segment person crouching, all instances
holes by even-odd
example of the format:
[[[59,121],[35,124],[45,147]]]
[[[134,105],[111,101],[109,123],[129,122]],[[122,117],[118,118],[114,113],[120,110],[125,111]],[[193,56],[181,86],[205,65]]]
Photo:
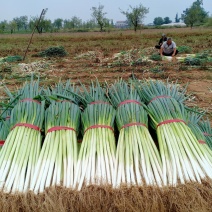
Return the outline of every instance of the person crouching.
[[[172,38],[168,38],[167,41],[165,41],[162,45],[160,49],[160,55],[163,56],[172,56],[172,57],[177,55],[178,51],[176,48],[176,44],[173,40],[172,42]]]
[[[163,42],[167,41],[167,38],[165,34],[163,33],[161,38],[160,39],[158,43],[159,44],[155,46],[156,49],[160,49],[163,43]]]

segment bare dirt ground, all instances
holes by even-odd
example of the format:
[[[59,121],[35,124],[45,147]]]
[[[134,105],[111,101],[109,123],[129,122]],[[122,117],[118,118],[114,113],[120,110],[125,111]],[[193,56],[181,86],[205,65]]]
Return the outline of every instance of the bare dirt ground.
[[[131,31],[106,33],[79,33],[45,34],[41,36],[35,35],[23,66],[16,65],[19,63],[7,64],[1,65],[0,74],[0,95],[4,95],[2,84],[5,84],[9,89],[13,90],[22,84],[25,80],[30,78],[31,73],[40,77],[42,85],[53,85],[60,80],[64,81],[70,79],[77,84],[79,80],[88,85],[90,81],[96,78],[102,83],[105,81],[111,83],[120,78],[127,80],[133,75],[141,80],[150,78],[164,80],[177,81],[182,86],[189,82],[188,93],[192,93],[192,98],[188,100],[188,105],[194,107],[199,107],[206,111],[209,118],[212,119],[212,68],[211,63],[204,66],[187,66],[176,61],[171,62],[163,61],[145,61],[135,64],[131,63],[134,56],[136,57],[139,55],[134,55],[127,61],[114,59],[115,54],[125,51],[131,51],[139,49],[143,50],[147,49],[147,52],[143,51],[140,55],[144,57],[153,53],[148,51],[156,44],[162,30],[155,29],[153,30],[142,30],[136,34]],[[206,29],[201,32],[199,29],[192,30],[188,29],[165,29],[162,31],[174,37],[178,45],[190,45],[193,49],[192,53],[196,53],[205,50],[205,46],[210,47],[212,39],[212,34],[210,30]],[[1,52],[0,57],[4,57],[10,55],[23,55],[28,40],[30,35],[1,35],[0,48]],[[63,58],[47,58],[33,57],[33,55],[46,48],[58,45],[64,46],[69,55]],[[33,63],[38,63],[37,66],[28,67]],[[152,71],[156,68],[162,70],[158,72]]]

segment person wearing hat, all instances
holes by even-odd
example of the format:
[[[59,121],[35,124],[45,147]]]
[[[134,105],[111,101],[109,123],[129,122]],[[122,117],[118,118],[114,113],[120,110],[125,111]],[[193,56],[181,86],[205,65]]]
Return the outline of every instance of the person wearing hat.
[[[172,56],[172,57],[176,55],[177,55],[178,51],[176,48],[176,44],[173,40],[172,42],[172,38],[167,38],[167,42],[166,40],[162,45],[160,49],[160,55],[163,56]]]
[[[160,49],[163,43],[163,42],[167,41],[167,38],[165,34],[163,33],[161,38],[160,39],[158,43],[159,44],[155,46],[156,49]]]

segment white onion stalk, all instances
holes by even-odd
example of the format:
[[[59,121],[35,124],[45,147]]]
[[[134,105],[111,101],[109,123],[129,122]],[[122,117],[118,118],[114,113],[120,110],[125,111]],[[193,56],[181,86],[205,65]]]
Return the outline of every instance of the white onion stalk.
[[[173,98],[171,96],[172,91],[168,91],[170,87],[161,87],[157,83],[151,81],[144,84],[140,83],[138,87],[138,91],[140,96],[148,103],[147,109],[149,114],[151,118],[151,122],[152,126],[156,129],[159,145],[160,152],[162,160],[163,170],[163,183],[166,185],[177,185],[178,181],[182,183],[193,181],[201,182],[201,180],[207,177],[212,178],[212,172],[211,163],[205,155],[199,143],[191,131],[186,125],[186,121],[184,115],[184,106]],[[164,94],[171,94],[166,96]]]
[[[108,103],[103,101],[107,101],[107,100],[102,89],[99,85],[96,87],[92,86],[89,93],[84,87],[84,94],[82,94],[85,101],[83,106],[87,106],[82,114],[82,122],[83,126],[84,134],[83,140],[80,148],[78,160],[76,173],[76,177],[74,182],[74,186],[77,190],[81,190],[83,186],[93,185],[108,184],[112,184],[113,175],[114,171],[115,153],[115,139],[113,129],[114,120],[115,116],[115,109]],[[87,105],[86,101],[91,104]]]
[[[140,186],[144,184],[149,185],[155,185],[162,186],[162,164],[159,152],[148,130],[148,121],[147,114],[143,108],[136,90],[133,88],[132,83],[130,87],[125,82],[121,81],[111,87],[110,92],[110,96],[114,106],[117,107],[116,121],[119,131],[120,131],[116,155],[115,171],[114,175],[113,184],[114,187],[118,187],[122,184],[126,184],[129,186],[134,185],[138,185]]]
[[[202,150],[202,152],[207,160],[208,160],[211,165],[212,165],[212,152],[209,145],[207,145],[206,137],[205,137],[203,132],[201,130],[200,126],[198,124],[203,115],[193,112],[187,112],[186,115],[188,126],[190,129],[192,133],[190,134],[193,136],[195,136],[195,140],[197,140],[200,145],[200,147]]]
[[[57,102],[53,101],[49,107],[46,111],[45,116],[45,127],[46,135],[38,161],[36,167],[34,175],[33,180],[30,185],[30,190],[32,190],[36,193],[42,193],[47,188],[54,186],[58,186],[62,185],[66,187],[73,188],[74,178],[77,160],[77,156],[78,152],[77,147],[77,134],[79,126],[80,118],[80,111],[79,107],[75,104],[69,101],[65,100],[57,100]],[[60,93],[66,94],[65,98],[69,98],[67,92],[60,89]],[[59,84],[57,88],[57,93],[60,88],[63,89],[63,85]]]
[[[2,149],[0,157],[0,188],[5,192],[26,192],[28,189],[34,173],[35,164],[38,158],[41,146],[41,136],[40,129],[42,125],[44,118],[44,106],[45,102],[43,100],[41,103],[36,100],[31,99],[39,94],[39,81],[35,82],[31,81],[31,83],[24,86],[22,90],[20,90],[22,100],[13,108],[11,115],[11,122],[14,127],[9,134],[6,140],[5,144]]]

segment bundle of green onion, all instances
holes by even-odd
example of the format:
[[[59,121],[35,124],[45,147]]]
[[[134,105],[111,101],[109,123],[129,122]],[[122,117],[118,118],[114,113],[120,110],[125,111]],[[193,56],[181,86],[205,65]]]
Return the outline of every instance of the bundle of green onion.
[[[45,113],[45,130],[46,136],[42,148],[41,152],[39,156],[34,175],[33,179],[29,188],[36,193],[43,192],[45,188],[47,188],[51,186],[62,185],[66,187],[73,187],[73,184],[76,167],[78,150],[77,149],[77,135],[80,122],[80,110],[78,106],[74,102],[75,100],[70,93],[67,92],[67,90],[74,92],[74,88],[69,81],[64,85],[60,82],[52,92],[52,96],[49,97],[56,100],[51,100],[51,104],[47,109]]]
[[[149,86],[148,87],[148,95],[145,95],[145,92],[142,96],[143,100],[147,103],[149,103],[149,99],[153,100],[153,98],[157,96],[157,98],[170,98],[170,97],[174,98],[177,102],[182,103],[187,99],[190,97],[186,95],[187,84],[183,89],[179,86],[177,82],[175,83],[169,83],[168,79],[166,83],[165,83],[159,80],[154,81],[150,80],[151,81],[144,81],[144,85],[151,85]],[[140,81],[137,85],[139,89],[139,85],[140,85],[140,89],[138,90],[142,89],[143,84]]]
[[[113,175],[114,173],[115,151],[116,151],[115,144],[115,139],[113,129],[115,115],[115,111],[106,98],[104,90],[101,87],[97,81],[96,86],[92,83],[89,92],[83,85],[82,87],[83,93],[80,94],[83,104],[86,108],[82,114],[82,119],[83,131],[84,135],[79,154],[77,166],[76,176],[74,183],[74,187],[81,191],[82,185],[101,184],[112,184]]]
[[[177,102],[174,96],[179,96],[179,94],[173,94],[173,91],[169,91],[171,88],[167,86],[166,87],[162,86],[162,87],[156,82],[151,81],[149,82],[143,82],[145,83],[138,82],[138,92],[140,96],[145,102],[147,106],[148,113],[151,119],[152,126],[156,131],[158,139],[160,152],[162,160],[163,172],[163,181],[165,185],[176,185],[178,181],[184,183],[187,181],[197,181],[201,182],[201,179],[208,177],[212,178],[212,172],[211,163],[207,159],[199,143],[187,125],[186,126],[185,118],[183,115],[184,106],[180,103],[179,98]]]
[[[4,144],[7,137],[9,133],[10,127],[10,113],[11,111],[9,110],[1,116],[0,121],[0,150]]]
[[[187,112],[187,116],[186,114],[188,126],[191,130],[195,136],[197,140],[201,145],[202,151],[203,152],[206,159],[208,159],[212,166],[212,152],[208,145],[207,145],[205,136],[204,135],[198,124],[198,123],[202,118],[203,115],[197,114],[199,113],[191,112]]]
[[[162,185],[162,164],[159,152],[148,130],[148,119],[147,114],[142,105],[140,98],[137,93],[136,89],[130,83],[130,88],[127,83],[122,81],[120,81],[111,86],[109,93],[113,104],[117,109],[116,117],[116,121],[118,128],[120,132],[118,142],[116,156],[115,170],[114,174],[113,185],[115,187],[122,185],[120,184],[135,185],[141,185],[144,183],[148,185]]]
[[[12,93],[5,85],[5,93],[9,96],[6,98],[4,98],[4,101],[0,102],[0,107],[1,105],[0,112],[1,110],[0,117],[0,150],[2,146],[3,146],[8,135],[10,130],[10,119],[11,111],[17,103],[19,98],[20,98],[21,94],[21,93],[19,90],[16,94],[16,92]]]
[[[198,122],[198,124],[205,137],[206,142],[207,144],[210,148],[212,151],[212,128],[211,128],[209,119],[205,119],[207,120],[202,120]]]
[[[41,146],[41,130],[44,118],[44,101],[41,102],[37,100],[33,99],[40,94],[39,85],[39,80],[35,81],[31,80],[31,82],[25,84],[23,88],[19,90],[17,95],[21,98],[12,110],[10,119],[12,128],[9,134],[1,151],[0,158],[0,188],[7,192],[14,192],[18,191],[22,192],[27,190],[34,174],[34,170],[36,161],[37,161]]]

